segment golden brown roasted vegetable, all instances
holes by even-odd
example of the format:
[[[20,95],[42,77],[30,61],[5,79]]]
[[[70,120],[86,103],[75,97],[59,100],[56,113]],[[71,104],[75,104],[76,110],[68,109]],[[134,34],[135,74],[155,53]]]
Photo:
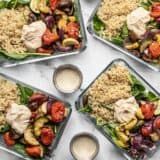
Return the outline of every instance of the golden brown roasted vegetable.
[[[139,43],[137,42],[136,42],[132,44],[127,44],[126,43],[125,48],[129,50],[137,49],[139,47]]]
[[[47,6],[47,1],[45,0],[40,0],[39,5],[39,9],[42,13],[46,13],[46,14],[51,12],[50,8]]]
[[[39,144],[38,140],[34,137],[33,130],[31,126],[30,126],[25,130],[24,134],[24,138],[26,142],[30,145],[37,146],[35,145],[39,145]]]
[[[150,136],[152,140],[152,141],[156,142],[160,140],[160,139],[159,135],[155,132],[151,134],[150,135]]]
[[[122,141],[117,139],[115,139],[113,140],[116,145],[121,148],[127,148],[128,146],[128,144],[126,144]]]
[[[46,123],[50,120],[46,119],[48,118],[42,117],[38,119],[37,119],[34,124],[34,133],[36,136],[40,136],[41,132],[41,129],[44,125]]]
[[[142,119],[144,119],[144,116],[141,109],[139,107],[136,112],[136,114],[137,118]]]
[[[134,118],[134,119],[130,121],[126,126],[125,124],[125,129],[128,130],[130,130],[134,128],[134,127],[137,123],[137,118]]]

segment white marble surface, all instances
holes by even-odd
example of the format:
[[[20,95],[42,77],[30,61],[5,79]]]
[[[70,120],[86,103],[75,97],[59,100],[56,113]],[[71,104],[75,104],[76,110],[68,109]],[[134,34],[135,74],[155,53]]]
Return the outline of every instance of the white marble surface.
[[[160,90],[160,77],[159,73],[154,72],[142,65],[114,50],[98,41],[94,39],[87,33],[88,39],[88,46],[86,50],[81,54],[75,56],[53,60],[38,63],[34,64],[29,64],[22,66],[6,69],[0,69],[1,72],[8,74],[18,79],[41,89],[45,90],[58,96],[68,101],[72,104],[73,113],[66,128],[55,153],[54,160],[73,160],[69,151],[69,143],[74,134],[85,131],[94,134],[98,139],[100,143],[100,151],[96,159],[97,160],[106,160],[110,158],[113,160],[122,160],[125,158],[120,155],[108,141],[97,131],[93,125],[84,119],[82,115],[78,114],[75,110],[74,103],[78,96],[80,92],[73,95],[67,96],[62,95],[56,91],[52,83],[53,67],[62,64],[71,63],[76,65],[80,68],[83,73],[84,77],[84,81],[82,87],[85,88],[96,76],[101,70],[115,58],[123,58],[133,67],[149,82],[158,90]],[[84,18],[86,23],[89,16],[93,9],[96,5],[97,1],[95,0],[81,0],[81,4]],[[19,160],[12,155],[8,155],[7,153],[0,151],[0,160]],[[160,160],[160,150],[159,153],[156,153],[152,160]]]

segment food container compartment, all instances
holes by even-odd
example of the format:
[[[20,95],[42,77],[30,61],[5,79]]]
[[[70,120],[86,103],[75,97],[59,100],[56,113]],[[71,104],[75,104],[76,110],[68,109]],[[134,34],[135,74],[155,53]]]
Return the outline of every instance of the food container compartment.
[[[123,48],[109,41],[108,40],[101,37],[97,34],[93,27],[93,20],[97,12],[99,7],[100,7],[101,1],[99,1],[88,20],[87,25],[87,29],[90,34],[95,38],[99,40],[105,44],[117,50],[122,52],[124,54],[134,59],[144,65],[155,71],[160,71],[160,65],[156,64],[149,63],[145,61],[140,58],[139,58]]]
[[[11,67],[24,64],[33,63],[35,62],[48,60],[57,58],[66,57],[71,55],[75,55],[80,53],[84,51],[86,48],[87,39],[84,25],[82,13],[80,2],[79,0],[74,0],[74,4],[75,14],[77,18],[80,25],[80,33],[82,41],[81,44],[81,48],[80,48],[76,50],[65,52],[59,52],[59,51],[54,53],[53,55],[49,56],[41,57],[43,56],[31,56],[22,60],[17,60],[7,57],[2,54],[0,54],[0,66],[3,67]]]
[[[10,77],[7,75],[0,73],[0,77],[4,78],[4,79],[8,80],[17,84],[19,84],[25,87],[27,87],[33,89],[33,91],[37,91],[38,92],[43,93],[48,96],[52,97],[53,99],[58,100],[64,103],[66,108],[67,108],[68,112],[68,113],[64,121],[59,124],[58,125],[58,130],[56,134],[56,136],[52,143],[48,148],[48,151],[46,155],[42,158],[39,159],[52,160],[54,155],[53,155],[59,142],[62,135],[68,122],[72,112],[71,105],[69,103],[62,100],[51,94],[36,88],[30,85],[24,83],[15,79]],[[6,147],[6,144],[4,144],[3,138],[1,134],[0,135],[0,150],[2,150],[14,155],[25,160],[33,160],[37,158],[32,158],[21,154],[10,148]]]
[[[88,90],[91,86],[97,79],[98,78],[105,72],[110,69],[113,65],[118,64],[123,64],[129,71],[132,74],[143,84],[145,88],[152,92],[159,97],[160,93],[153,88],[145,79],[141,76],[130,66],[129,65],[125,60],[121,59],[115,59],[93,80],[85,90],[81,93],[76,102],[76,108],[79,112],[80,111],[86,102],[86,98],[87,92]],[[115,144],[110,136],[106,134],[106,133],[102,127],[97,125],[96,124],[96,119],[89,115],[89,113],[84,113],[80,112],[85,119],[88,120],[93,123],[98,130],[106,137],[106,139],[110,141],[115,147],[125,158],[129,160],[133,160],[133,159],[128,153],[125,149],[121,148],[120,148]],[[149,153],[148,157],[152,157],[155,152],[154,152],[150,154]],[[157,148],[158,148],[159,147],[159,143],[158,141]],[[159,149],[156,149],[156,150],[157,151]]]

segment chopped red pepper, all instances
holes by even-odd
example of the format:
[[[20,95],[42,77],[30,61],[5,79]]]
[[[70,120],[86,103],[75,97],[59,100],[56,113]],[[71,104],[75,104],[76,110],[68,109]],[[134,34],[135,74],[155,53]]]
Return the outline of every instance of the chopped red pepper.
[[[155,18],[156,18],[160,17],[160,3],[155,3],[152,5],[151,16]]]
[[[63,103],[61,102],[57,102],[53,103],[51,110],[51,115],[53,123],[54,122],[60,122],[64,119],[65,113],[65,107]]]
[[[37,49],[37,52],[40,53],[45,53],[43,54],[47,53],[50,54],[54,51],[50,49],[46,49],[42,47],[41,47]]]
[[[45,45],[49,45],[58,40],[59,38],[58,34],[56,33],[57,32],[53,33],[48,29],[47,29],[44,34],[42,38],[43,40],[43,44]]]
[[[29,146],[31,147],[26,147],[26,149],[25,149],[28,155],[32,157],[38,158],[41,157],[41,153],[42,151],[40,146]]]
[[[71,22],[67,24],[66,31],[69,37],[73,38],[78,39],[79,35],[79,31],[80,27],[78,23],[74,22]]]
[[[51,10],[54,11],[56,8],[59,1],[60,0],[51,0],[49,1]]]
[[[146,104],[142,104],[141,107],[140,107],[145,119],[147,119],[147,120],[152,118],[154,116],[154,112],[155,108],[154,104],[148,103],[144,103]]]
[[[158,42],[154,42],[150,44],[149,49],[149,53],[151,54],[152,58],[156,59],[157,58],[160,56],[160,44]]]
[[[54,134],[52,129],[48,127],[44,127],[43,129],[42,127],[41,134],[41,142],[45,145],[51,145],[52,142],[55,137],[55,134]]]
[[[15,140],[11,137],[10,132],[6,132],[3,136],[3,138],[5,142],[6,145],[9,146],[13,146],[15,144]]]

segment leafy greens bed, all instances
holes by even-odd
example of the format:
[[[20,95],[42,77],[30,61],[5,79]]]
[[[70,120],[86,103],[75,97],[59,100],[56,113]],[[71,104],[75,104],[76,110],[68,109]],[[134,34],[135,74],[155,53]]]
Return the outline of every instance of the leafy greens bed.
[[[114,64],[106,71],[99,76],[89,87],[82,96],[82,100],[83,106],[79,106],[79,111],[90,116],[93,120],[97,126],[97,127],[102,129],[105,134],[110,137],[111,141],[119,148],[126,152],[131,158],[139,160],[145,159],[156,151],[158,143],[160,140],[160,124],[159,126],[160,118],[160,98],[154,93],[146,88],[140,80],[124,66],[120,64]],[[126,82],[125,89],[121,86]],[[127,85],[129,85],[129,89],[126,90]],[[123,93],[129,91],[129,93],[125,94]],[[108,92],[108,88],[111,90]],[[120,87],[117,86],[120,84]],[[111,100],[111,103],[108,101]],[[120,92],[120,94],[117,93]],[[116,97],[113,96],[116,95]]]
[[[0,77],[0,82],[1,94],[3,94],[3,99],[0,95],[0,104],[4,106],[0,110],[0,133],[2,136],[4,143],[7,148],[12,149],[20,154],[25,157],[36,159],[44,159],[45,157],[49,157],[57,142],[57,138],[62,134],[65,123],[64,123],[69,116],[70,110],[67,105],[54,97],[35,91],[32,89],[18,83],[17,84],[5,79],[5,78]]]

